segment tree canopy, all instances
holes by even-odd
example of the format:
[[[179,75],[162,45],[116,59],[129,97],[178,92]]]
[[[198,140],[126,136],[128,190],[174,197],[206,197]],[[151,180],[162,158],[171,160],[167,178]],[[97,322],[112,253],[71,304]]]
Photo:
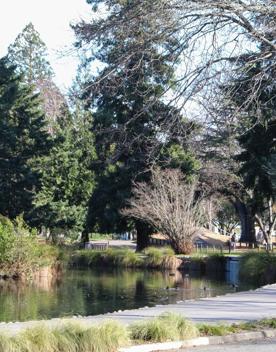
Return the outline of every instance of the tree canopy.
[[[17,75],[15,66],[10,66],[7,57],[0,59],[0,162],[0,192],[1,196],[0,207],[0,213],[13,219],[21,213],[25,213],[27,217],[32,207],[32,202],[39,187],[39,179],[37,174],[33,168],[35,159],[47,155],[51,146],[51,142],[47,133],[43,114],[40,108],[39,99],[30,86],[22,85],[22,76]]]

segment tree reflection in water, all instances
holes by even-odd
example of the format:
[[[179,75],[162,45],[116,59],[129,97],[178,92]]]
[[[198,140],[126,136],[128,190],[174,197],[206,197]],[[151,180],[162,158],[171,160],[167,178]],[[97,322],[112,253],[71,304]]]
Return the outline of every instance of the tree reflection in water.
[[[234,290],[232,286],[226,283],[223,276],[216,274],[215,279],[211,276],[202,276],[179,272],[169,272],[133,270],[95,270],[67,270],[59,277],[43,276],[31,282],[24,283],[19,281],[7,280],[0,280],[0,321],[19,321],[75,315],[92,315],[101,314],[118,310],[131,309],[159,304],[174,303],[181,300],[195,299],[223,294]],[[247,289],[252,287],[240,285],[240,289]]]

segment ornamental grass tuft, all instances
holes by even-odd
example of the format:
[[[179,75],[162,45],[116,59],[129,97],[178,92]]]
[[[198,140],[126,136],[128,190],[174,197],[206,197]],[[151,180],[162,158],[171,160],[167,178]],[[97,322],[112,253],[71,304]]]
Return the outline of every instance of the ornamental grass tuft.
[[[177,314],[171,313],[165,313],[160,316],[154,319],[140,322],[134,324],[129,327],[131,339],[139,341],[158,342],[164,342],[169,341],[182,340],[192,338],[198,336],[198,331],[196,327],[193,323],[188,320]]]

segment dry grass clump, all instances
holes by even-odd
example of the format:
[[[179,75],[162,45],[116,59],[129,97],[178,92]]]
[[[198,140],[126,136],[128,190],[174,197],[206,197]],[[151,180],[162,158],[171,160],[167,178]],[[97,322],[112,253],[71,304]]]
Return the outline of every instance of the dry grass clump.
[[[1,335],[0,336],[0,352],[16,352],[18,351],[16,343],[14,339],[14,338],[7,336],[3,334]]]
[[[181,266],[182,262],[182,261],[176,257],[174,252],[172,248],[170,247],[163,247],[159,248],[153,247],[148,247],[144,252],[146,256],[145,262],[147,267],[152,268],[157,268],[175,270]]]
[[[65,324],[59,327],[51,328],[45,325],[38,326],[26,330],[16,336],[0,335],[0,352],[115,352],[121,347],[129,345],[130,342],[160,342],[180,340],[192,338],[198,335],[198,331],[193,323],[176,314],[166,313],[157,318],[139,323],[131,325],[127,328],[116,321],[107,321],[98,326],[93,325],[89,327],[71,322]]]
[[[125,327],[114,321],[110,321],[104,323],[99,326],[92,326],[88,328],[74,323],[67,324],[57,328],[52,329],[44,325],[38,326],[27,330],[15,337],[5,336],[6,335],[0,336],[0,352],[115,352],[119,347],[127,345],[129,341],[128,333]]]

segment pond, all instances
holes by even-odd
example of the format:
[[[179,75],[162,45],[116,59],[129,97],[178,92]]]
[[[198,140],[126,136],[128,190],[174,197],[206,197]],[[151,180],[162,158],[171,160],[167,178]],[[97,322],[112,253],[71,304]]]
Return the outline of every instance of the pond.
[[[217,274],[215,279],[210,277],[195,277],[178,271],[174,273],[154,271],[130,270],[111,270],[95,269],[93,270],[66,270],[59,279],[42,278],[38,281],[28,284],[10,280],[0,282],[0,321],[21,321],[43,319],[76,315],[95,315],[119,310],[130,309],[161,304],[175,303],[180,300],[195,299],[225,294],[239,290],[246,290],[253,287],[245,284],[234,287],[224,277]]]

